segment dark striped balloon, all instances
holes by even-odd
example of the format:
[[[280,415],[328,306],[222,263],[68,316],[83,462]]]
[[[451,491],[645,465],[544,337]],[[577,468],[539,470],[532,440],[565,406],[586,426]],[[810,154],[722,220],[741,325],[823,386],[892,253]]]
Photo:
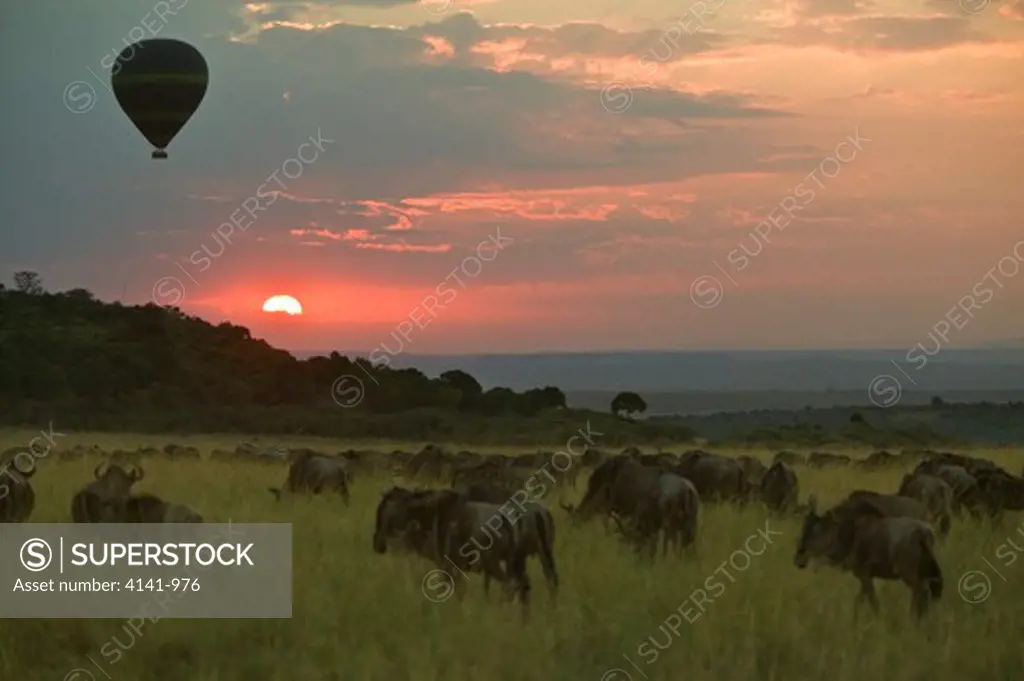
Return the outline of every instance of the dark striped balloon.
[[[144,40],[129,46],[120,54],[112,67],[112,87],[118,103],[137,128],[156,149],[151,156],[155,159],[167,158],[166,147],[192,116],[204,97],[208,83],[208,68],[205,60],[195,48],[179,40],[160,38]]]

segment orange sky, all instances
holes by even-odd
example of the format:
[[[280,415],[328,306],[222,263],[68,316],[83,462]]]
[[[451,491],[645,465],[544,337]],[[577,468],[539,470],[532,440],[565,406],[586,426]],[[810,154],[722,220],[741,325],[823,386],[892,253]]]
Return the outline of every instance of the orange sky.
[[[81,74],[120,40],[149,5],[118,0],[103,20],[68,17],[89,25],[82,55],[39,67],[54,82],[25,126],[41,128],[52,114],[68,132],[84,162],[79,170],[47,171],[39,141],[14,148],[24,168],[4,198],[21,230],[0,266],[37,268],[54,287],[88,286],[102,296],[175,304],[215,321],[227,317],[289,348],[373,348],[405,320],[416,319],[408,351],[433,352],[668,348],[879,347],[914,343],[1020,243],[1024,3],[1002,1],[706,0],[702,3],[504,0],[396,2],[391,9],[371,9],[342,2],[189,5],[167,21],[168,32],[199,44],[211,65],[211,91],[160,167],[150,162],[145,144],[98,85],[94,112],[53,105],[53,93]],[[1024,278],[1002,273],[996,295],[958,332],[956,345],[1024,335]],[[315,155],[266,208],[225,246],[213,232],[297,153]],[[306,309],[302,319],[260,314],[263,299],[278,292],[296,296]],[[55,223],[60,238],[37,237]]]

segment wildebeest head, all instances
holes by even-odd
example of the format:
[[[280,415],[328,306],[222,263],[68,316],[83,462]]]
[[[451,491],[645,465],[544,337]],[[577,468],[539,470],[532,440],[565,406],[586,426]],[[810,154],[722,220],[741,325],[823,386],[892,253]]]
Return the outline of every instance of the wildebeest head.
[[[430,490],[422,489],[412,490],[395,487],[384,492],[378,507],[373,543],[374,552],[381,554],[386,553],[389,542],[397,540],[405,543],[404,547],[425,555],[435,554],[440,548],[446,528],[457,505],[467,500],[465,494],[452,490]]]
[[[101,483],[103,488],[111,492],[122,492],[126,494],[135,483],[141,481],[144,477],[144,471],[141,466],[133,463],[131,472],[127,471],[118,464],[104,461],[94,469],[94,476],[97,482]]]
[[[408,521],[405,507],[412,491],[399,487],[393,487],[383,492],[376,511],[376,517],[375,530],[373,538],[373,550],[379,554],[386,553],[388,541],[403,532]]]
[[[559,502],[561,507],[570,515],[574,522],[584,521],[601,511],[608,510],[608,491],[611,485],[624,469],[633,466],[639,466],[638,462],[630,456],[618,455],[602,462],[593,472],[587,481],[587,488],[578,507]]]
[[[832,555],[836,553],[836,546],[839,541],[839,526],[831,511],[819,516],[817,512],[817,499],[812,495],[809,500],[809,508],[804,523],[794,560],[796,567],[802,569],[807,567],[811,559],[818,558],[830,559]]]
[[[624,521],[619,514],[613,511],[609,515],[613,520],[618,531],[621,539],[624,543],[632,545],[638,544],[642,537],[638,523],[634,520],[627,517]]]

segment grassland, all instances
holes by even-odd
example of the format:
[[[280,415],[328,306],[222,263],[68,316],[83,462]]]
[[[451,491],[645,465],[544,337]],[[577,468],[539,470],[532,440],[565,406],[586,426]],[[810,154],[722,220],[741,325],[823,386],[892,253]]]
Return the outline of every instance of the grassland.
[[[706,507],[701,518],[697,555],[644,566],[596,526],[570,529],[559,509],[556,555],[563,585],[559,607],[549,608],[540,566],[530,563],[535,595],[532,622],[524,627],[515,607],[484,601],[478,577],[471,581],[465,601],[431,602],[420,589],[430,565],[415,557],[373,554],[371,546],[376,501],[391,479],[360,479],[354,484],[352,506],[346,510],[336,499],[288,499],[277,505],[264,489],[282,482],[284,466],[240,463],[151,460],[139,489],[196,506],[209,521],[293,522],[294,551],[293,618],[289,620],[163,620],[145,624],[138,636],[121,620],[8,620],[0,622],[0,679],[71,681],[105,678],[138,681],[498,681],[653,680],[730,681],[813,679],[872,681],[1021,678],[1024,668],[1019,641],[1024,620],[1024,560],[996,559],[996,548],[1011,538],[1024,547],[1018,514],[996,527],[960,521],[938,550],[947,585],[941,602],[925,622],[916,626],[909,615],[909,597],[903,585],[879,583],[883,614],[853,623],[854,579],[828,569],[797,571],[792,561],[800,526],[799,518],[771,518],[757,508]],[[32,481],[38,500],[31,522],[67,522],[71,494],[91,477],[94,460],[62,462],[48,456]],[[825,506],[855,487],[894,491],[904,471],[800,470],[801,495],[814,491]],[[60,438],[61,447],[79,443],[126,449],[170,442],[195,445],[205,452],[238,444],[237,436],[199,438],[80,434]],[[968,604],[958,593],[958,581],[967,570],[985,571],[991,580],[991,598]],[[760,555],[724,570],[719,566],[767,524],[776,535]],[[1016,472],[1020,452],[975,450]],[[0,449],[27,443],[35,432],[0,432]],[[715,595],[702,614],[688,599],[700,587]],[[333,450],[367,444],[307,440],[291,442]],[[661,628],[674,612],[678,634]],[[663,647],[653,661],[651,637]],[[979,596],[977,574],[969,596]],[[707,588],[709,576],[725,587]],[[693,620],[679,622],[677,608]]]

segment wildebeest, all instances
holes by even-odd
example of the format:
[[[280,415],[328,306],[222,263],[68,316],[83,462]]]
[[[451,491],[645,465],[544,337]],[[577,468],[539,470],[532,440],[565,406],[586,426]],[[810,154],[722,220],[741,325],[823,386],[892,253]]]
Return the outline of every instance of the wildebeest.
[[[940,535],[944,536],[949,533],[951,520],[950,518],[953,499],[953,491],[949,484],[937,476],[926,474],[913,475],[908,473],[903,479],[897,493],[899,495],[915,499],[924,505],[928,511],[931,521],[938,525]]]
[[[822,515],[817,515],[816,500],[812,499],[812,507],[806,518],[794,560],[798,568],[805,568],[812,559],[852,573],[860,582],[861,588],[855,600],[855,613],[865,599],[875,612],[880,610],[873,583],[873,579],[900,580],[907,585],[912,595],[911,611],[919,618],[925,614],[931,601],[940,599],[943,588],[942,572],[934,555],[934,536],[930,526],[919,519],[883,513],[880,505],[864,496],[848,499]]]
[[[144,469],[137,464],[133,464],[130,473],[117,464],[104,461],[93,470],[95,479],[80,490],[72,499],[71,508],[72,518],[74,523],[92,523],[115,522],[121,512],[120,507],[129,496],[133,485],[144,478]]]
[[[303,450],[295,454],[290,465],[288,476],[282,488],[293,493],[307,491],[317,495],[327,491],[335,491],[340,494],[345,505],[349,505],[349,478],[345,459],[316,453],[309,450]],[[267,488],[280,501],[282,491],[281,488]]]
[[[629,539],[636,541],[654,541],[656,546],[657,530],[665,528],[666,541],[673,540],[679,546],[687,546],[695,540],[699,499],[690,498],[691,492],[698,492],[692,481],[659,466],[644,466],[632,457],[620,455],[604,462],[591,474],[585,494],[578,507],[560,504],[575,522],[584,521],[601,514],[607,520],[613,512],[617,517],[616,522]],[[622,524],[620,519],[628,519],[632,526]]]
[[[469,486],[465,491],[468,501],[491,503],[504,510],[505,514],[519,529],[520,548],[527,558],[532,555],[536,555],[542,567],[552,600],[557,600],[559,581],[553,550],[556,539],[556,531],[553,516],[547,508],[535,500],[517,500],[518,490],[513,490],[490,483],[478,483]]]
[[[699,495],[693,484],[687,479],[665,470],[657,479],[654,494],[644,496],[624,522],[619,513],[612,511],[611,515],[624,539],[633,544],[638,553],[646,544],[651,560],[656,556],[658,534],[663,536],[663,556],[667,556],[671,544],[677,554],[693,545],[696,539],[700,504]]]
[[[12,459],[0,465],[0,522],[7,523],[17,523],[26,521],[34,510],[35,494],[28,480],[35,474],[35,465],[26,472],[21,472]]]
[[[715,454],[695,452],[684,454],[679,463],[670,470],[690,480],[699,493],[702,501],[718,501],[733,500],[742,503],[747,501],[753,488],[743,468],[737,460]]]
[[[404,547],[430,560],[447,574],[456,592],[461,594],[461,577],[464,573],[483,572],[485,594],[492,578],[517,593],[525,611],[528,606],[531,587],[525,567],[525,553],[522,548],[517,527],[502,514],[497,505],[470,501],[465,494],[454,490],[411,490],[395,487],[384,492],[377,508],[373,546],[375,553],[384,554],[392,541],[400,541]],[[456,567],[455,574],[449,571],[449,566]],[[482,547],[484,537],[490,540]]]
[[[780,460],[771,465],[761,478],[758,490],[762,502],[770,509],[777,511],[789,511],[795,509],[798,503],[799,485],[795,471],[788,465]]]
[[[1024,480],[996,467],[995,469],[979,469],[974,473],[980,493],[982,504],[992,518],[1000,518],[1005,510],[1024,510]]]
[[[931,516],[926,506],[916,499],[899,495],[881,493],[871,490],[855,490],[849,494],[843,503],[862,504],[856,508],[863,510],[867,509],[879,515],[891,517],[910,517],[927,523],[931,520]]]
[[[967,510],[973,517],[979,517],[982,504],[982,494],[975,477],[961,466],[937,463],[933,463],[934,459],[922,462],[910,474],[914,476],[925,474],[933,475],[945,481],[951,488],[953,492],[953,498],[951,508],[954,513],[961,514],[963,510]]]
[[[187,505],[168,502],[154,495],[146,494],[128,496],[119,507],[119,516],[116,522],[135,523],[203,523],[203,518],[199,513]]]
[[[781,462],[791,466],[806,464],[807,462],[806,458],[802,455],[798,453],[786,450],[775,453],[772,462],[774,463]]]
[[[851,459],[848,455],[836,454],[825,452],[812,452],[808,457],[807,464],[812,467],[820,467],[850,465]]]
[[[746,476],[751,485],[755,488],[759,486],[762,479],[768,469],[759,459],[748,455],[741,455],[736,459]]]
[[[872,453],[862,460],[857,462],[857,467],[867,469],[875,469],[894,465],[899,463],[899,457],[885,450],[880,450]]]
[[[977,477],[978,472],[987,471],[1002,470],[998,465],[991,461],[983,458],[945,452],[939,453],[921,463],[929,465],[952,465],[961,467],[973,476]]]

